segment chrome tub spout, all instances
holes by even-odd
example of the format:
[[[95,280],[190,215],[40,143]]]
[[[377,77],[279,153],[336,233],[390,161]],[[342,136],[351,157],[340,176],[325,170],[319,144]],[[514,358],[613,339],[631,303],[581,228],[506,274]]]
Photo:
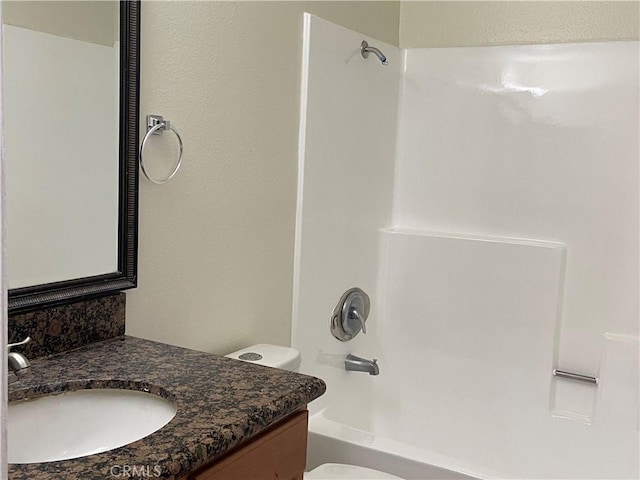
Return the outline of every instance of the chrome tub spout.
[[[377,363],[377,359],[370,360],[358,357],[352,354],[348,354],[345,359],[345,370],[350,371],[366,372],[370,375],[379,375],[379,368]]]

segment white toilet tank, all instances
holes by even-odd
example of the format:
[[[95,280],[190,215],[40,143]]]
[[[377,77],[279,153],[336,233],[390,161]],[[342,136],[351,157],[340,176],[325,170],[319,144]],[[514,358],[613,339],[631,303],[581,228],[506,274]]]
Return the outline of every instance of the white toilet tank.
[[[298,372],[301,362],[301,355],[299,351],[293,348],[268,344],[257,344],[231,353],[225,356],[227,357],[258,364],[290,371]]]

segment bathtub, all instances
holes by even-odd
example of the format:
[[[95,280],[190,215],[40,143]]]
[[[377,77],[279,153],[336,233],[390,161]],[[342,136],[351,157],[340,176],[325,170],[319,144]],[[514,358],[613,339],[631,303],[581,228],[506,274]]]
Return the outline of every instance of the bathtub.
[[[393,440],[331,419],[331,407],[311,415],[309,422],[307,470],[311,470],[319,465],[326,463],[342,463],[359,465],[395,475],[409,480],[454,479],[467,479],[480,478],[466,473],[470,469],[451,459],[419,447]]]

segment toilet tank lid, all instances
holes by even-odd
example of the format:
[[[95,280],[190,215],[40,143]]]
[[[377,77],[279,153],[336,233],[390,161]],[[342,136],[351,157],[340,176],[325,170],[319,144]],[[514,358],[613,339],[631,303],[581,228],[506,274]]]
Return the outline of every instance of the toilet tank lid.
[[[301,363],[301,356],[299,351],[293,348],[269,344],[258,344],[237,351],[225,356],[238,359],[258,364],[282,369],[292,371],[298,368]],[[251,353],[258,354],[261,358],[258,359],[256,355],[246,355]],[[246,358],[239,358],[243,356]]]

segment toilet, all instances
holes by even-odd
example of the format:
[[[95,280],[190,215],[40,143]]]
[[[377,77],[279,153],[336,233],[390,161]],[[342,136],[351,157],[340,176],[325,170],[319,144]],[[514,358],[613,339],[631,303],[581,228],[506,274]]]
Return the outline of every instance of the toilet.
[[[295,372],[299,372],[301,361],[301,355],[299,351],[293,348],[268,344],[258,344],[238,350],[227,355],[226,357],[257,364]],[[403,480],[390,474],[367,468],[353,465],[332,463],[327,463],[318,466],[310,472],[305,473],[304,480]]]
[[[245,348],[241,349],[227,355],[226,357],[232,358],[248,362],[295,372],[299,372],[301,361],[301,355],[299,351],[293,348],[268,344],[258,344]]]

